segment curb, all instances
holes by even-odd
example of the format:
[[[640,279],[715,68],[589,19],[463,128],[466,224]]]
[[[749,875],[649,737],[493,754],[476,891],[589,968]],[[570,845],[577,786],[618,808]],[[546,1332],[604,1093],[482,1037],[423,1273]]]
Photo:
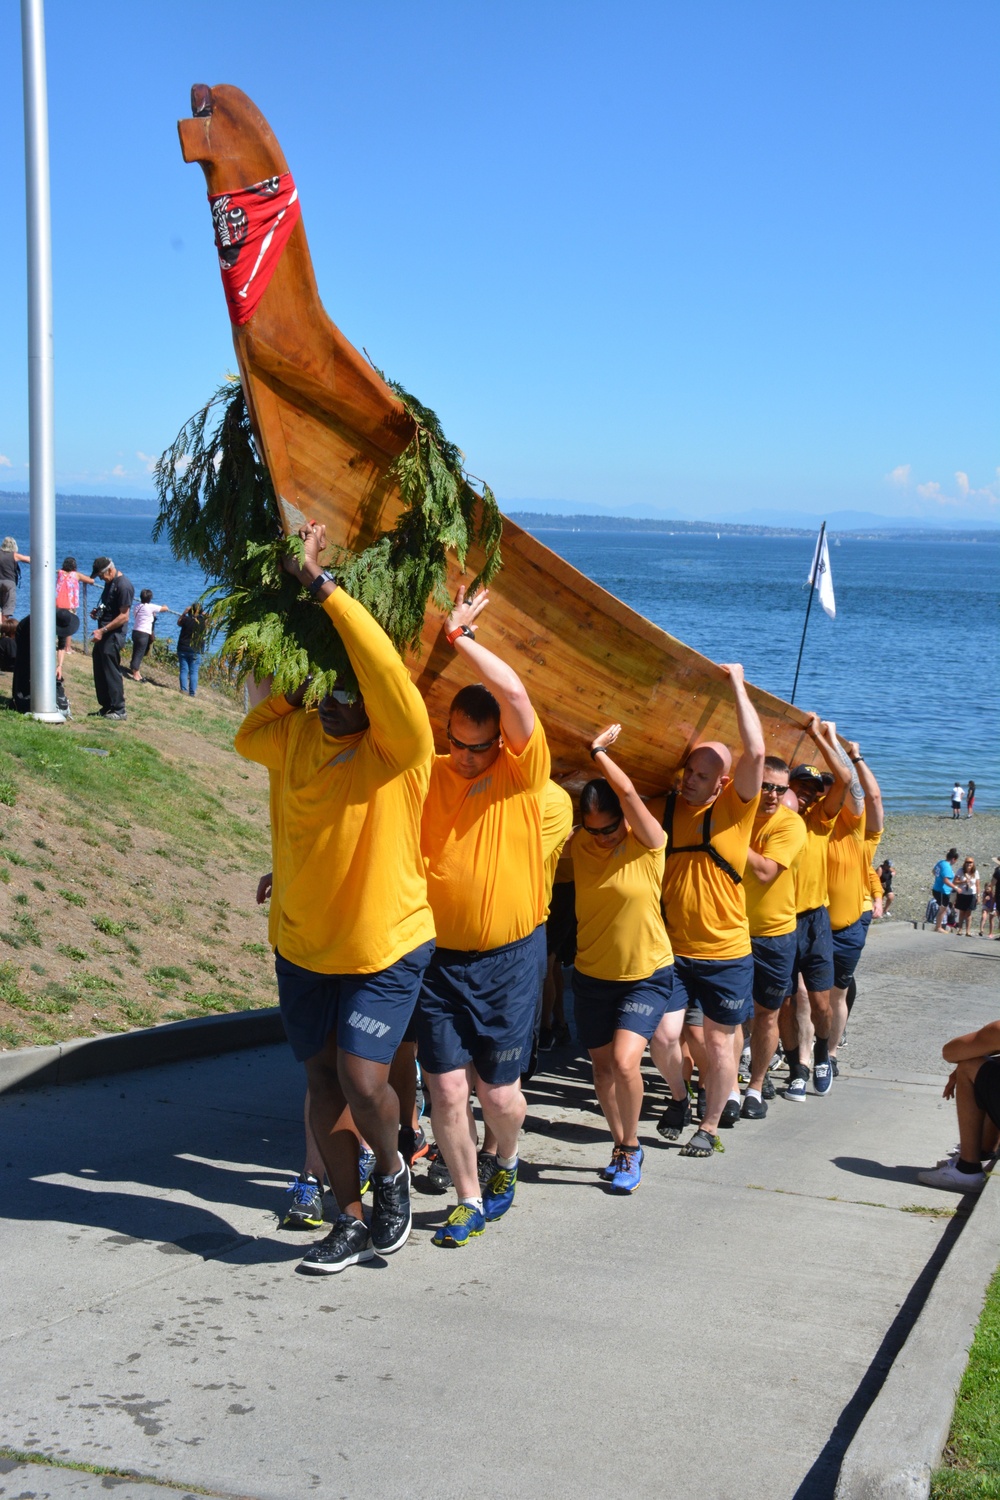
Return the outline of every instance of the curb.
[[[56,1045],[24,1049],[0,1054],[0,1094],[19,1089],[66,1085],[106,1074],[144,1068],[203,1056],[281,1042],[286,1038],[277,1006],[264,1009],[197,1018],[123,1033],[74,1040]]]
[[[947,1440],[957,1394],[989,1284],[995,1272],[1000,1251],[1000,1172],[986,1184],[939,1273],[923,1308],[874,1401],[845,1454],[835,1492],[835,1500],[928,1500],[932,1471],[937,1467]]]

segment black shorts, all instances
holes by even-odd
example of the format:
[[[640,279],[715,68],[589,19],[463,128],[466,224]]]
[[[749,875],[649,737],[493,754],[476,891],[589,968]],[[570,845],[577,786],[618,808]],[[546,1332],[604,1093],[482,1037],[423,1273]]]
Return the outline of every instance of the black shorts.
[[[975,910],[977,905],[977,897],[972,893],[964,892],[957,895],[955,899],[955,909],[961,912],[970,912]]]
[[[974,1093],[977,1105],[987,1114],[994,1124],[1000,1127],[1000,1056],[994,1056],[986,1059],[977,1072],[974,1083]]]
[[[549,914],[545,926],[547,955],[554,956],[563,966],[570,966],[575,962],[577,943],[577,921],[575,907],[575,882],[559,882],[553,886]]]

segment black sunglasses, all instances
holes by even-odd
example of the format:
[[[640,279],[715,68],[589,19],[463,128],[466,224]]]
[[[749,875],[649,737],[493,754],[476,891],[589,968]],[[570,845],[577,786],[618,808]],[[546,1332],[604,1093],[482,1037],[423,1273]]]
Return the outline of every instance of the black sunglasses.
[[[623,819],[623,814],[619,814],[617,818],[612,822],[598,828],[591,827],[585,824],[582,825],[585,831],[592,836],[597,837],[608,836],[614,833],[620,825]]]
[[[761,788],[762,792],[770,792],[779,794],[789,790],[789,786],[766,782],[762,782]]]
[[[487,741],[475,744],[467,744],[454,737],[449,730],[446,735],[449,741],[457,750],[473,753],[482,753],[489,749],[499,738],[499,732],[495,734]]]

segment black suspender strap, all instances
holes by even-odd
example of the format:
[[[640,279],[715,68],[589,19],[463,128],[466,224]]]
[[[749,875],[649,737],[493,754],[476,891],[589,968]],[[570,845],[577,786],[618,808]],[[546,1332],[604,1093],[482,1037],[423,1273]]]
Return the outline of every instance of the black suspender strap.
[[[698,844],[677,847],[673,843],[673,821],[678,792],[674,790],[667,794],[662,823],[666,835],[665,858],[681,853],[700,852],[707,854],[714,863],[736,884],[742,883],[742,877],[711,843],[711,826],[712,804],[707,808],[704,817],[702,829],[702,841]]]

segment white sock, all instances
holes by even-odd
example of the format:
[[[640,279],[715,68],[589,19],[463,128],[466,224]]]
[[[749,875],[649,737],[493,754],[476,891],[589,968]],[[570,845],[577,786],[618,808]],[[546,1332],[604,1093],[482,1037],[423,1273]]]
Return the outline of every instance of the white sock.
[[[460,1200],[460,1206],[468,1206],[475,1209],[482,1214],[483,1210],[483,1199],[480,1197],[471,1197]]]
[[[498,1167],[507,1170],[512,1170],[517,1166],[518,1160],[517,1154],[510,1158],[507,1158],[497,1154],[497,1161]]]
[[[760,1090],[752,1088],[747,1088],[745,1096],[747,1098],[752,1098],[762,1103],[762,1094]]]
[[[740,1095],[738,1090],[734,1090],[730,1092],[729,1099],[738,1103],[740,1102]]]

